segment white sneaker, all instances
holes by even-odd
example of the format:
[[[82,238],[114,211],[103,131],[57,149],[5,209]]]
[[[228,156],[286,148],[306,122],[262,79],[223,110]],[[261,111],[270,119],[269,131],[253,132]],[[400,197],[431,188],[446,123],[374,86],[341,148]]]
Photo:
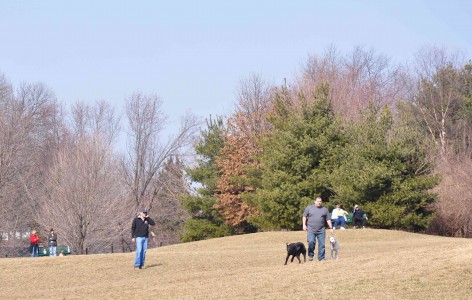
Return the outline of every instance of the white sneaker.
[[[345,228],[343,227],[341,227],[340,230],[345,230]]]

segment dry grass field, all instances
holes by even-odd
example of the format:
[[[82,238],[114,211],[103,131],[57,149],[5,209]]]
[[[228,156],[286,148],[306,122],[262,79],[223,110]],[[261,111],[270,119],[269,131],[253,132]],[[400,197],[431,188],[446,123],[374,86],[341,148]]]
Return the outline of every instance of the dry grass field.
[[[350,230],[334,232],[340,242],[340,259],[299,263],[289,263],[285,266],[286,242],[306,241],[305,232],[269,232],[229,237],[163,247],[149,250],[147,255],[146,270],[134,270],[132,265],[135,253],[80,256],[28,258],[0,258],[0,299],[310,299],[472,299],[472,240],[440,237],[385,230]]]

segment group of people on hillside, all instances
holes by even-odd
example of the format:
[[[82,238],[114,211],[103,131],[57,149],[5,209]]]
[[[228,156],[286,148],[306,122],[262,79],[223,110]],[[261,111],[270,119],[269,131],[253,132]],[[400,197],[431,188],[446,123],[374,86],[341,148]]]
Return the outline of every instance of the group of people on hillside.
[[[332,233],[339,223],[341,230],[345,230],[344,225],[346,221],[348,213],[338,204],[331,214],[329,212],[327,208],[322,206],[322,197],[317,197],[312,205],[308,205],[305,209],[303,214],[302,221],[303,230],[307,231],[308,253],[309,261],[313,261],[316,242],[318,242],[318,260],[320,261],[325,259],[325,255],[326,223]],[[361,228],[365,228],[365,221],[368,220],[366,213],[360,209],[359,205],[357,203],[354,207],[352,215],[354,229],[357,224],[361,224]]]
[[[341,205],[337,205],[330,215],[328,209],[322,206],[322,197],[317,197],[313,205],[307,206],[303,214],[302,223],[303,221],[303,229],[307,231],[308,249],[309,260],[313,261],[316,239],[318,242],[318,260],[323,260],[325,257],[325,240],[326,236],[325,231],[326,223],[332,232],[339,224],[342,231],[348,214]],[[131,230],[132,241],[136,243],[136,254],[134,264],[134,269],[143,269],[144,265],[149,235],[149,227],[156,224],[154,220],[150,217],[146,208],[141,208],[138,214],[132,223]],[[352,215],[354,227],[358,224],[364,228],[367,217],[364,211],[361,210],[357,203],[354,207]],[[334,226],[332,222],[334,220]]]
[[[30,237],[30,251],[31,257],[38,257],[39,255],[39,244],[41,239],[36,230],[32,230]],[[52,256],[56,256],[57,242],[57,235],[54,231],[54,229],[50,229],[50,232],[47,237],[48,241],[49,249],[49,255]]]
[[[132,241],[136,243],[136,253],[134,267],[140,269],[144,269],[145,257],[148,243],[149,233],[149,227],[156,224],[154,220],[150,217],[146,208],[141,208],[139,211],[137,216],[132,221],[131,231]],[[41,239],[36,230],[32,230],[30,237],[30,249],[31,257],[38,257],[39,244]],[[49,254],[51,256],[56,256],[57,240],[57,234],[51,228],[48,236]]]
[[[333,229],[336,229],[339,224],[341,230],[345,230],[344,224],[347,222],[348,212],[343,209],[342,205],[338,204],[332,211],[331,215],[331,219],[333,223]],[[359,225],[361,228],[365,228],[365,222],[368,218],[365,212],[359,208],[359,204],[356,204],[353,209],[352,214],[352,223],[354,228]]]
[[[303,230],[307,232],[308,252],[309,260],[313,262],[316,243],[318,240],[318,261],[325,259],[325,245],[326,233],[325,228],[327,223],[332,233],[339,224],[341,230],[345,230],[344,225],[348,214],[339,203],[330,215],[327,208],[322,206],[322,197],[317,197],[312,205],[308,205],[304,211],[302,219]],[[134,269],[143,269],[144,266],[149,236],[149,227],[157,223],[149,216],[147,208],[141,208],[132,222],[131,231],[132,241],[136,243],[136,252],[134,264]],[[357,203],[352,211],[353,226],[359,224],[364,228],[367,217],[364,211],[361,210]],[[31,257],[37,257],[40,238],[37,234],[36,230],[33,230],[30,237]],[[48,236],[48,241],[50,248],[50,256],[56,256],[57,235],[52,228]]]

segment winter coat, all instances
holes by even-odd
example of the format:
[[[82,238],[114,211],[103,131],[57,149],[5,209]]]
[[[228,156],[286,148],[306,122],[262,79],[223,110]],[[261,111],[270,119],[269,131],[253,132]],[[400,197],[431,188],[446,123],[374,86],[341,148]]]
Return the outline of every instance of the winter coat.
[[[133,221],[131,231],[132,238],[141,237],[149,237],[149,225],[155,225],[155,221],[149,217],[144,218],[144,221],[141,217],[137,216]]]
[[[30,243],[33,245],[38,245],[39,241],[40,241],[40,237],[35,234],[31,234],[30,237]]]
[[[50,233],[48,236],[48,240],[49,246],[55,246],[53,247],[57,246],[57,234],[55,233]]]

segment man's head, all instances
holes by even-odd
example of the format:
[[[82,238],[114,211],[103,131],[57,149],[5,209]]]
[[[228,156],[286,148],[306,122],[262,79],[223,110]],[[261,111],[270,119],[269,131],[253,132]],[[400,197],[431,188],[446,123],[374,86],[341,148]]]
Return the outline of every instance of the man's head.
[[[354,207],[355,210],[358,210],[359,209],[359,205],[357,203]]]
[[[314,202],[316,207],[321,207],[322,203],[322,199],[321,197],[317,197],[315,200],[315,202]]]
[[[142,207],[139,211],[140,215],[144,217],[147,216],[148,212],[146,208]]]
[[[52,234],[54,231],[54,229],[51,228],[50,231]]]
[[[341,207],[340,203],[339,205],[338,203],[336,206],[337,209],[340,209]]]

